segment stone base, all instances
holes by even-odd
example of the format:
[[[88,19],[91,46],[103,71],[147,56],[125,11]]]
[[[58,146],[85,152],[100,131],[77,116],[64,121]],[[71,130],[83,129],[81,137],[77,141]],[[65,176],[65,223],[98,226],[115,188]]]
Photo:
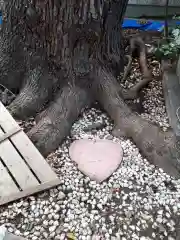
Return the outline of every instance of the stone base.
[[[165,71],[163,74],[163,87],[165,100],[167,113],[169,118],[170,124],[174,131],[176,136],[180,138],[180,120],[179,122],[180,116],[180,86],[179,79],[175,72],[170,70],[171,71]],[[177,116],[177,115],[179,115],[179,120]]]

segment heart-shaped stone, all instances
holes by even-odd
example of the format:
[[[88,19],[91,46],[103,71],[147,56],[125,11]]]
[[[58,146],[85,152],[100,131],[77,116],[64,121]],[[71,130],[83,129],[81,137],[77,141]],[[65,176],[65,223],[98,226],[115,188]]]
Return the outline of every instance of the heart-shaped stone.
[[[72,143],[69,150],[69,154],[72,160],[76,162],[80,171],[81,171],[86,175],[90,177],[90,179],[94,180],[100,183],[106,179],[117,169],[121,162],[123,157],[123,151],[121,145],[109,140],[94,140],[96,141],[85,139],[81,139],[83,140],[77,140]]]

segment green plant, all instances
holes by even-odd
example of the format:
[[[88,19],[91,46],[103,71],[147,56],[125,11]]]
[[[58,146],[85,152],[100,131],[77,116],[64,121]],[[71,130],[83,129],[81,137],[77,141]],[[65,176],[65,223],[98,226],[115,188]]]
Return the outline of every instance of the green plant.
[[[157,57],[163,59],[161,58],[176,59],[180,53],[180,26],[176,26],[169,29],[169,35],[167,39],[164,39],[160,41],[155,53]]]

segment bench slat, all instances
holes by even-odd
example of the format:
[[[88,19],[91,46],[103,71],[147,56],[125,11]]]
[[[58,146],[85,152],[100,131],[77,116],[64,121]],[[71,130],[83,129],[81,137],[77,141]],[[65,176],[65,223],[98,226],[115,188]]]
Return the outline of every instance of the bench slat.
[[[36,186],[38,183],[37,179],[35,177],[29,168],[16,150],[12,144],[7,138],[6,140],[1,143],[0,146],[0,155],[2,160],[8,169],[11,173],[13,177],[14,177],[21,188],[24,189],[28,187]],[[0,136],[4,134],[0,127]]]
[[[7,170],[2,163],[0,159],[0,202],[2,197],[3,199],[4,197],[9,195],[10,194],[17,194],[19,191],[18,187],[16,185],[9,174]]]
[[[42,182],[53,181],[51,180],[57,179],[57,175],[56,175],[48,164],[40,153],[29,139],[26,134],[22,131],[17,134],[13,135],[10,139],[21,154],[30,167],[32,168],[38,179]],[[6,133],[7,132],[9,131],[13,128],[15,128],[19,127],[17,123],[6,109],[2,103],[0,101],[0,125]]]

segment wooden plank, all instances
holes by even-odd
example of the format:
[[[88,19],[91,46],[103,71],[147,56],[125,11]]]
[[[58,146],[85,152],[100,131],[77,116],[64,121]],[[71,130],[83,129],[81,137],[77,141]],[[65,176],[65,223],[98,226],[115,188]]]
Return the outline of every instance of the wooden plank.
[[[0,146],[0,156],[3,161],[8,169],[16,180],[20,187],[23,189],[37,185],[39,183],[29,168],[16,150],[12,144],[7,138],[6,140],[1,143]],[[0,136],[4,134],[0,127]]]
[[[15,135],[10,138],[13,143],[20,152],[25,160],[33,170],[36,175],[41,182],[45,182],[50,181],[57,179],[57,175],[56,175],[48,164],[40,153],[34,146],[25,133],[22,131]],[[10,131],[13,127],[14,128],[18,127],[18,125],[16,122],[0,101],[0,125],[3,129],[6,132]]]
[[[5,235],[4,239],[2,240],[26,240],[26,239],[20,236],[17,236],[13,234],[7,232]]]
[[[41,192],[43,191],[59,185],[60,184],[60,180],[58,178],[54,180],[49,182],[43,183],[35,187],[30,188],[25,190],[18,193],[13,193],[9,196],[8,196],[1,197],[0,195],[0,205],[1,205],[14,201],[18,199],[23,198],[27,196],[29,196],[35,193]]]
[[[3,196],[4,197],[10,194],[10,193],[13,194],[17,194],[19,191],[18,187],[16,185],[9,174],[7,170],[3,165],[0,159],[0,200]]]
[[[0,143],[14,135],[23,130],[20,128],[16,128],[14,129],[13,129],[7,133],[5,133],[1,136],[0,137]]]

